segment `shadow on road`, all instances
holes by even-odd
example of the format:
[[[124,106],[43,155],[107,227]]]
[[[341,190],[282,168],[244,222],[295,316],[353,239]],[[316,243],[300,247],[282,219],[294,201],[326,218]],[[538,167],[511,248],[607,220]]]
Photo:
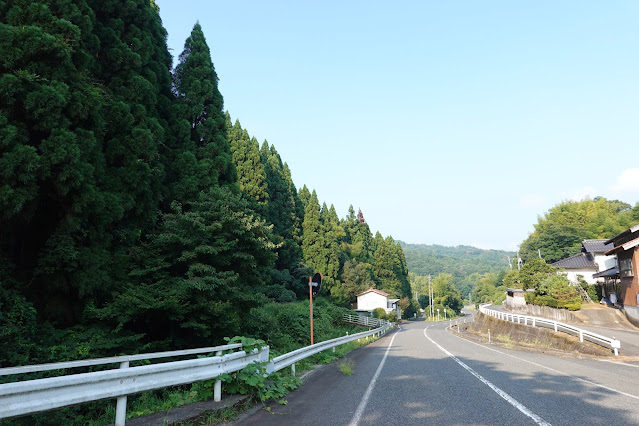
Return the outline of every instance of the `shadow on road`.
[[[422,351],[407,352],[405,348],[393,346],[375,386],[360,424],[533,424],[531,420],[449,357],[444,357],[440,350],[426,345]],[[614,399],[618,394],[583,382],[574,377],[549,374],[527,374],[523,371],[517,374],[503,371],[501,364],[458,358],[464,363],[549,423],[571,425],[638,424],[637,414],[625,397],[625,405]],[[348,356],[355,364],[355,375],[345,376],[338,371],[336,364],[328,365],[309,377],[305,384],[286,398],[287,404],[282,406],[273,401],[255,413],[240,420],[237,424],[286,425],[298,424],[311,425],[344,425],[350,422],[365,391],[388,346],[390,335],[379,341],[355,351]]]

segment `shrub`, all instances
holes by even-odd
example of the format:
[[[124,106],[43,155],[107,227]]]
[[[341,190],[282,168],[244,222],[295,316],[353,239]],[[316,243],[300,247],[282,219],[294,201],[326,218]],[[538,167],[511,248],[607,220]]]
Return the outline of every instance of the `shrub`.
[[[387,319],[387,315],[385,310],[382,308],[378,308],[380,307],[376,308],[372,311],[373,317],[380,319]]]

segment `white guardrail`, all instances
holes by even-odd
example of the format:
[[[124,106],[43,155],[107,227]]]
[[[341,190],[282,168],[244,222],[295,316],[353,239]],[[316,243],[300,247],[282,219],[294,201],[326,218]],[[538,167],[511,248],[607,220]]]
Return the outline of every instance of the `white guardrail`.
[[[591,342],[602,346],[611,348],[614,352],[615,356],[618,356],[619,350],[621,344],[619,340],[603,336],[599,334],[592,332],[567,324],[553,320],[537,317],[522,315],[491,309],[489,309],[490,304],[479,305],[480,312],[486,315],[494,317],[501,320],[513,322],[520,324],[554,329],[555,333],[559,331],[574,335],[579,336],[580,342],[587,340]]]
[[[127,395],[205,380],[213,379],[224,373],[230,373],[242,370],[253,362],[269,362],[269,347],[255,348],[247,354],[240,343],[206,348],[95,359],[17,367],[4,368],[0,369],[1,376],[111,364],[119,364],[119,368],[108,370],[0,384],[0,419],[11,418],[104,399],[117,398],[115,426],[125,426]],[[379,328],[322,342],[296,350],[273,359],[267,366],[267,373],[274,372],[291,365],[294,374],[295,362],[325,350],[355,340],[377,334],[382,335],[393,325],[389,323]],[[144,360],[202,354],[215,354],[214,356],[131,367],[129,362]],[[216,380],[214,387],[214,401],[221,401],[221,380]]]

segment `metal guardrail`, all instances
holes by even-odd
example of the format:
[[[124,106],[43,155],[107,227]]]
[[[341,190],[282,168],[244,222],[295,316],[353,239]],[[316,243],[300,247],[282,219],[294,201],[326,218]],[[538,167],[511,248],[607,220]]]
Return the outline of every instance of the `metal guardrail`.
[[[364,316],[348,314],[344,314],[343,319],[344,322],[370,327],[383,327],[390,323],[389,321],[382,319]]]
[[[267,367],[267,373],[271,373],[282,369],[289,366],[293,366],[296,362],[328,349],[356,340],[374,335],[382,336],[388,329],[392,327],[392,323],[387,321],[381,327],[352,335],[348,335],[333,339],[317,343],[313,345],[304,347],[299,349],[277,357],[272,360]]]
[[[117,357],[0,369],[2,375],[117,363],[121,364],[118,369],[23,381],[0,385],[0,419],[20,416],[103,399],[117,398],[115,425],[121,426],[125,425],[127,395],[215,378],[224,373],[229,373],[241,370],[253,362],[268,362],[269,348],[256,349],[249,353],[242,351],[224,354],[223,351],[241,348],[241,343],[207,348]],[[129,368],[129,361],[197,354],[216,353],[213,357],[175,361]],[[221,400],[221,381],[215,383],[214,396],[216,401]]]
[[[135,355],[131,355],[0,369],[0,376],[101,365],[119,364],[119,368],[109,370],[0,384],[0,419],[11,418],[104,399],[117,398],[115,426],[125,426],[127,395],[205,380],[213,379],[224,373],[236,372],[255,362],[267,363],[269,359],[269,346],[254,350],[249,353],[242,350],[226,354],[222,352],[243,348],[241,344],[234,344],[206,348]],[[349,342],[376,334],[383,335],[393,324],[386,320],[385,324],[375,329],[322,342],[276,357],[265,367],[268,374],[278,371],[288,366],[292,367],[294,373],[295,363],[320,352]],[[212,353],[216,356],[131,367],[129,362],[134,361]],[[214,401],[221,401],[221,380],[216,380],[214,388]]]
[[[479,305],[479,310],[484,314],[501,320],[513,322],[520,324],[554,329],[555,333],[559,331],[574,335],[579,336],[581,342],[587,340],[593,343],[606,347],[610,347],[614,352],[615,356],[618,356],[621,342],[619,340],[611,338],[567,324],[553,320],[537,317],[528,316],[488,309],[491,304]]]

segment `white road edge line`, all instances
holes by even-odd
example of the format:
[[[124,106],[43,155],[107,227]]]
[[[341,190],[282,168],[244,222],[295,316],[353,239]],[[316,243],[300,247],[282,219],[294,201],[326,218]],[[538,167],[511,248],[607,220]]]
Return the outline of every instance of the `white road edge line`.
[[[399,333],[395,333],[392,338],[380,363],[368,387],[349,424],[349,426],[357,426],[360,421],[369,399],[372,393],[374,387],[384,365],[389,352],[395,338]]]
[[[462,339],[468,342],[473,344],[509,357],[540,367],[559,374],[565,376],[570,377],[582,382],[590,385],[608,390],[628,397],[639,400],[639,396],[634,395],[603,385],[572,375],[563,372],[544,365],[515,356],[489,347],[458,336],[457,337]],[[602,361],[605,362],[610,362],[619,365],[637,367],[637,366],[628,364],[620,363],[609,361]]]
[[[428,327],[423,330],[424,336],[432,343],[461,366],[489,387],[501,397],[524,414],[532,419],[536,424],[546,426],[551,426],[551,425],[512,397],[476,372],[470,367],[464,363],[429,337],[426,332]]]

